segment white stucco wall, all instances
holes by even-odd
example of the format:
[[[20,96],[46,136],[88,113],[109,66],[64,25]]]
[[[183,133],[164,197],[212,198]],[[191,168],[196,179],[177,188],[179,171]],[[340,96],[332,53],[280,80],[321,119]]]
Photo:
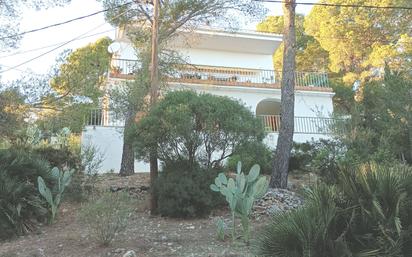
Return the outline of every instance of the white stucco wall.
[[[197,49],[194,48],[190,49],[176,49],[181,53],[183,57],[186,57],[188,62],[192,64],[214,66],[230,67],[234,67],[254,69],[258,69],[273,70],[273,66],[272,55],[246,53],[223,51],[212,50],[204,49]]]
[[[108,127],[90,126],[86,126],[82,133],[81,144],[83,146],[92,144],[98,151],[104,155],[104,160],[100,169],[102,173],[111,171],[119,172],[120,168],[122,151],[123,147],[123,128],[119,127]],[[135,161],[135,172],[149,172],[149,165],[143,162]]]
[[[197,92],[207,93],[234,98],[241,101],[243,103],[254,113],[259,102],[268,99],[277,99],[280,103],[281,94],[280,89],[252,88],[243,87],[225,86],[203,85],[186,85],[176,83],[171,85],[170,86],[171,90],[194,90]],[[327,92],[303,91],[295,91],[295,116],[322,117],[330,117],[333,112],[333,107],[332,98],[335,93]]]

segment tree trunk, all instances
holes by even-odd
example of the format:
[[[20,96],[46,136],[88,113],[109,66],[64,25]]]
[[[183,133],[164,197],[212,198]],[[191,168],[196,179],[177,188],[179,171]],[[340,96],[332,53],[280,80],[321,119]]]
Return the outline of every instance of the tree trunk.
[[[151,108],[156,104],[158,95],[158,85],[159,81],[158,76],[158,42],[159,22],[159,18],[160,4],[159,0],[153,0],[154,6],[153,5],[154,10],[152,29],[151,67],[151,93],[150,102]],[[158,176],[157,150],[158,149],[154,149],[150,154],[150,177],[151,191],[150,210],[152,215],[157,213],[157,195],[154,189],[154,184]]]
[[[293,143],[294,119],[294,103],[295,73],[296,40],[295,29],[295,0],[285,0],[283,4],[284,18],[284,49],[283,66],[281,86],[281,118],[280,127],[276,150],[273,170],[270,183],[270,187],[275,188],[287,188],[289,161]]]
[[[127,131],[133,123],[134,121],[134,116],[132,111],[128,110],[126,117],[123,136],[123,148],[122,155],[121,166],[119,174],[121,176],[128,176],[134,174],[134,151],[132,143],[127,140],[126,133]]]

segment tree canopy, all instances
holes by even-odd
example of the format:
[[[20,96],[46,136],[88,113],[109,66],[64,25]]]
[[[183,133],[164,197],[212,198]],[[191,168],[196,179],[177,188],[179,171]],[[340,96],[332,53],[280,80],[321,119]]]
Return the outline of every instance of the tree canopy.
[[[101,38],[95,42],[87,45],[72,52],[71,51],[62,53],[58,60],[55,69],[51,75],[49,92],[43,94],[36,105],[42,111],[38,113],[39,117],[39,123],[44,128],[54,131],[58,130],[64,127],[68,127],[75,132],[80,132],[83,125],[84,118],[90,109],[99,105],[99,101],[105,92],[106,77],[109,67],[111,54],[108,53],[107,48],[112,41],[108,38]]]
[[[25,124],[25,120],[28,116],[27,114],[28,108],[24,101],[24,97],[20,94],[18,90],[14,88],[9,88],[7,89],[0,90],[0,139],[13,141],[17,137],[17,133],[22,130]]]
[[[383,162],[393,160],[412,163],[412,79],[410,74],[394,72],[386,69],[384,78],[378,81],[372,81],[365,84],[363,88],[363,98],[351,103],[350,113],[351,117],[348,132],[343,135],[342,139],[349,146],[349,150],[356,153],[356,158],[362,161],[369,161],[371,160]]]
[[[321,47],[327,51],[329,55],[329,68],[331,72],[342,74],[345,83],[350,84],[357,80],[363,82],[375,76],[377,70],[382,70],[386,62],[393,68],[406,66],[410,68],[410,62],[408,57],[411,53],[411,43],[412,11],[401,9],[384,9],[356,7],[357,8],[339,7],[314,6],[309,15],[305,18],[304,27],[307,34],[312,36],[319,42]],[[320,3],[343,4],[369,5],[380,6],[411,6],[409,0],[383,0],[379,1],[371,0],[321,0]]]
[[[297,51],[296,60],[296,66],[298,71],[326,71],[328,68],[328,53],[321,47],[316,39],[305,32],[304,25],[304,21],[305,17],[301,14],[297,14],[295,23],[296,25],[296,35],[297,39],[296,44]],[[283,16],[270,16],[257,25],[257,30],[263,32],[267,32],[279,34],[283,34],[284,20]],[[282,43],[275,53],[273,58],[274,64],[274,68],[277,70],[282,70],[283,54],[284,45]]]

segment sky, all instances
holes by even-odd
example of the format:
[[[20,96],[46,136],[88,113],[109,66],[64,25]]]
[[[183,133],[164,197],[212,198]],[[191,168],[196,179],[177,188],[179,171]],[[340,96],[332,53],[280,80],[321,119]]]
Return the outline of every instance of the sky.
[[[75,49],[96,41],[100,37],[108,36],[114,39],[115,33],[115,29],[105,22],[103,13],[88,18],[45,30],[24,35],[20,43],[18,48],[7,51],[0,49],[0,67],[4,70],[23,63],[56,47],[71,40],[75,40],[35,60],[31,61],[12,70],[1,73],[1,79],[3,82],[17,79],[26,73],[32,72],[38,74],[44,74],[48,72],[61,52],[67,49]],[[85,15],[102,10],[104,8],[95,0],[72,0],[69,5],[38,11],[27,9],[23,11],[22,19],[20,25],[20,31],[26,31],[64,21]],[[282,9],[280,4],[276,3],[265,4],[269,10],[268,15],[278,15],[282,14]],[[311,6],[298,6],[296,10],[299,13],[307,14],[311,11]],[[256,23],[247,25],[247,29],[255,29]],[[298,2],[317,2],[313,0],[301,0]]]

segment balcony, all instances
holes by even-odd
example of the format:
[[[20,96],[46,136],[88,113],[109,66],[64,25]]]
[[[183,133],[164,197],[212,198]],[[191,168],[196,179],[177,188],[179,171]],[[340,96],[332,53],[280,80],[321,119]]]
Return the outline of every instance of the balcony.
[[[338,133],[342,132],[343,128],[342,124],[341,119],[332,118],[316,117],[311,117],[295,116],[294,121],[294,134],[331,134]],[[264,129],[266,133],[278,133],[280,128],[281,119],[281,115],[259,115],[258,118],[260,118],[262,122]]]
[[[308,117],[296,116],[294,120],[294,134],[333,134],[336,132],[341,132],[340,128],[342,127],[339,119],[334,118],[312,117]],[[123,116],[108,110],[102,109],[92,109],[85,119],[86,123],[86,126],[115,127],[124,127],[124,120]],[[280,129],[281,119],[280,115],[258,115],[257,117],[261,119],[263,127],[266,133],[278,133]]]
[[[247,69],[241,68],[198,65],[178,65],[173,73],[168,75],[167,79],[169,82],[195,84],[201,84],[225,86],[236,86],[262,88],[280,88],[281,78],[281,72],[272,70]],[[316,91],[322,91],[331,92],[329,85],[328,77],[326,73],[308,72],[295,72],[295,86],[296,90]],[[120,79],[134,79],[134,75],[138,64],[136,60],[118,59],[112,59],[111,65],[111,69],[109,73],[109,78]]]

